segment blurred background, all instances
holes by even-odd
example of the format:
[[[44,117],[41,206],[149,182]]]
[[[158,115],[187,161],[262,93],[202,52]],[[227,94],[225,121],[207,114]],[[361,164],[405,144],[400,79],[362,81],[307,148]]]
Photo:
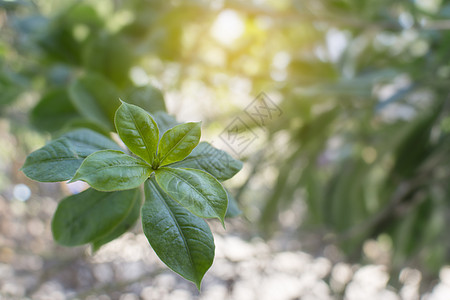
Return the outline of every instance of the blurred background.
[[[67,1],[45,0],[0,0],[0,299],[440,299],[450,299],[450,165],[450,0],[255,0],[127,1],[113,0]],[[244,169],[226,184],[234,193],[243,215],[229,220],[226,232],[214,221],[210,223],[216,239],[216,260],[204,280],[201,293],[160,264],[137,223],[134,230],[92,254],[87,247],[64,248],[52,242],[50,220],[60,198],[85,188],[77,184],[31,182],[19,170],[28,154],[69,129],[87,127],[106,134],[111,129],[103,120],[110,115],[119,96],[152,110],[165,110],[179,121],[203,121],[203,139],[244,161]]]

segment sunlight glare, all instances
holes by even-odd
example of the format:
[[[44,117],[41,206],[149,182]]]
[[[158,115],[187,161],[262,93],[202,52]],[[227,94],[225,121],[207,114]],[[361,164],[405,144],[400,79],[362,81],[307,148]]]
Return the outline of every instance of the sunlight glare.
[[[242,19],[235,11],[227,9],[221,12],[218,16],[213,25],[211,29],[211,35],[219,42],[227,46],[232,44],[244,33],[245,27],[244,21]]]

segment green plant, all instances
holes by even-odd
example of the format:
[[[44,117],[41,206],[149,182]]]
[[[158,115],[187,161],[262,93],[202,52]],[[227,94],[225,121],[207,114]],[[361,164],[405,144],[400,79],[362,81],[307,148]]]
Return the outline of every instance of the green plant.
[[[43,182],[83,180],[92,187],[85,191],[65,198],[59,204],[52,221],[52,230],[55,241],[66,246],[75,246],[90,243],[95,250],[130,229],[141,214],[143,230],[151,246],[162,261],[175,272],[196,284],[199,289],[202,278],[211,265],[214,257],[214,240],[208,225],[202,218],[218,218],[224,226],[225,214],[237,215],[236,205],[218,180],[228,180],[241,169],[242,163],[205,142],[199,143],[201,132],[201,123],[194,122],[177,125],[161,133],[157,123],[149,113],[138,106],[122,102],[115,114],[114,121],[117,133],[131,153],[127,152],[106,136],[88,129],[79,129],[68,133],[30,154],[27,158],[22,169],[29,178]],[[141,208],[141,188],[144,183],[144,202]]]

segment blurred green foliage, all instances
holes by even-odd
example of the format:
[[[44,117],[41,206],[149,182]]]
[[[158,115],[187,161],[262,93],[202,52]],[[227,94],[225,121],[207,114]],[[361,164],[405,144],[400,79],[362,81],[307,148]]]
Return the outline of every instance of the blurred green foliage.
[[[248,1],[105,1],[76,1],[73,5],[25,1],[1,1],[0,74],[0,109],[28,90],[38,91],[40,99],[29,115],[36,129],[52,132],[75,127],[90,127],[102,132],[111,129],[111,112],[117,108],[119,97],[131,103],[136,93],[142,95],[139,106],[151,95],[161,93],[146,83],[156,80],[164,91],[182,90],[187,83],[202,82],[227,114],[240,113],[239,108],[229,105],[233,96],[232,80],[251,84],[248,93],[255,95],[262,91],[278,96],[283,114],[267,127],[269,134],[263,148],[251,148],[257,155],[248,155],[249,177],[243,185],[238,200],[259,207],[252,220],[258,220],[264,233],[269,234],[279,231],[279,213],[296,212],[298,200],[306,205],[306,212],[291,224],[303,236],[305,232],[321,236],[319,245],[337,244],[352,259],[364,258],[363,245],[369,239],[381,240],[391,246],[391,266],[394,271],[407,264],[434,272],[449,261],[450,240],[447,231],[449,208],[449,170],[450,124],[448,96],[449,92],[450,0],[401,0],[391,1],[334,0],[258,1],[258,5]],[[260,183],[266,169],[276,174],[275,179]],[[148,105],[147,110],[165,110],[164,102]],[[225,26],[218,21],[225,18]]]

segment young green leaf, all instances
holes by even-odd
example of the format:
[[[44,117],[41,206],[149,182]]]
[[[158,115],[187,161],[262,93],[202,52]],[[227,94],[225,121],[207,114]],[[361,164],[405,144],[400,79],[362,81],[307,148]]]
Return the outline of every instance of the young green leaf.
[[[83,162],[70,182],[81,180],[86,182],[95,189],[102,191],[113,191],[130,189],[138,187],[141,184],[149,177],[153,170],[148,164],[141,160],[130,156],[120,151],[108,150],[102,150],[94,153],[88,156]]]
[[[60,138],[53,141],[41,148],[31,153],[26,159],[22,169],[26,176],[34,180],[44,182],[52,182],[63,181],[71,179],[85,158],[96,151],[108,149],[120,150],[119,146],[111,140],[100,134],[87,129],[81,129],[65,134]]]
[[[137,106],[123,102],[115,114],[115,124],[117,132],[127,147],[135,154],[139,156],[150,164],[154,162],[157,150],[159,138],[159,131],[156,123],[149,113]]]
[[[215,248],[212,234],[208,226],[204,220],[192,214],[173,200],[161,189],[153,178],[145,182],[145,202],[141,210],[143,230],[150,244],[160,259],[171,269],[185,278],[195,283],[199,290],[203,276],[210,267],[213,261]]]
[[[136,206],[138,211],[140,204],[140,193],[139,189],[112,192],[108,193],[97,191],[91,188],[78,194],[67,197],[60,202],[54,215],[52,222],[52,231],[55,241],[64,246],[75,246],[101,240],[109,236],[124,224],[122,223],[129,218],[130,214],[135,214]]]
[[[228,200],[226,192],[220,183],[211,175],[201,170],[163,167],[156,171],[156,179],[158,183],[167,194],[195,215],[205,218],[218,218],[223,224],[225,215],[227,210]]]
[[[183,159],[190,154],[193,149],[198,145],[200,139],[201,133],[201,122],[191,122],[189,123],[181,124],[174,127],[166,131],[163,135],[160,141],[158,149],[158,157],[159,165],[163,166]]]
[[[175,167],[200,169],[212,175],[220,181],[223,181],[231,178],[240,171],[243,165],[241,161],[235,159],[227,153],[214,147],[206,142],[201,142],[191,153],[188,157],[181,161],[176,162],[170,165],[170,167]]]

